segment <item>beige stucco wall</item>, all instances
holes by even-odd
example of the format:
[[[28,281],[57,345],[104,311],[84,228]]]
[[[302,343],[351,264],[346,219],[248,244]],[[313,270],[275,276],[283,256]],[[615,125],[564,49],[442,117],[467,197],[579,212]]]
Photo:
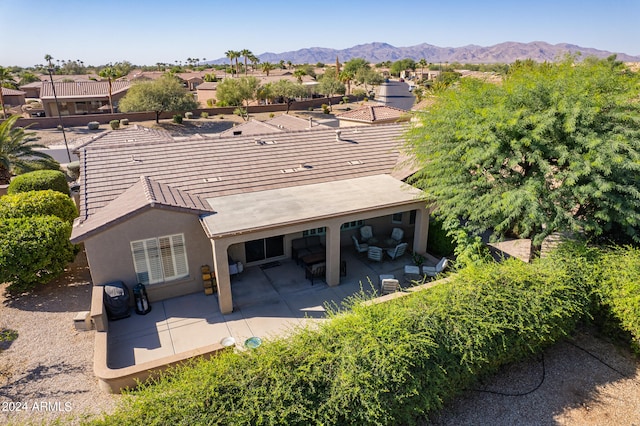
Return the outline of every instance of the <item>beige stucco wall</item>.
[[[203,289],[200,267],[206,263],[212,268],[212,253],[211,246],[201,226],[197,215],[185,213],[180,213],[158,209],[152,209],[121,224],[114,226],[107,231],[89,238],[85,242],[85,247],[94,285],[102,285],[108,282],[121,280],[131,288],[137,283],[130,245],[131,241],[182,233],[185,240],[189,270],[189,277],[165,283],[147,285],[147,291],[151,302],[199,291]]]
[[[403,229],[404,233],[404,241],[412,243],[415,226],[409,223],[410,219],[410,211],[405,211],[402,216],[402,223],[392,223],[390,214],[365,220],[365,225],[369,225],[373,227],[375,235],[381,238],[389,238],[393,228],[398,227]],[[291,257],[291,240],[303,237],[302,231],[284,235],[284,256],[277,258],[272,258],[247,265],[244,247],[244,243],[233,244],[228,248],[228,253],[235,262],[240,261],[245,265],[250,266]],[[340,246],[345,247],[353,246],[352,235],[359,237],[359,228],[354,228],[341,231],[340,240]],[[321,244],[326,245],[326,235],[320,235]]]

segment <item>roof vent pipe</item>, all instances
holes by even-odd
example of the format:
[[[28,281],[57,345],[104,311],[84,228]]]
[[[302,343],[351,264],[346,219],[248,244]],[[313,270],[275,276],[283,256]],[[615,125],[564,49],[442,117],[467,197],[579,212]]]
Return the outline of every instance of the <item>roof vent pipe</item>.
[[[311,117],[309,117],[309,128],[312,128],[313,126],[313,118]]]
[[[336,140],[338,141],[342,141],[341,134],[341,130],[336,130]]]

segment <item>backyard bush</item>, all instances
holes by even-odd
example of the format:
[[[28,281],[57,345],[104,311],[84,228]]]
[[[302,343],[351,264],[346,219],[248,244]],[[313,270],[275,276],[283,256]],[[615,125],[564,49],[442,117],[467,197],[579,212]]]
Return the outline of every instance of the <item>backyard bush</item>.
[[[49,189],[60,192],[67,195],[70,193],[68,184],[65,177],[64,173],[58,170],[39,170],[22,174],[12,179],[7,189],[7,194],[13,194],[30,191],[45,190]]]
[[[443,229],[442,222],[433,217],[431,217],[429,221],[429,225],[427,246],[430,252],[436,255],[443,256],[449,256],[454,253],[455,244],[452,238],[447,235],[447,231]]]
[[[112,130],[116,130],[119,129],[120,125],[120,121],[118,120],[111,120],[109,123]]]
[[[255,350],[239,353],[227,352],[208,361],[200,360],[172,370],[142,386],[113,413],[95,424],[134,424],[335,425],[356,424],[360,425],[415,424],[427,414],[441,407],[445,401],[504,364],[531,356],[571,332],[590,307],[590,294],[584,274],[570,275],[576,267],[571,260],[553,257],[529,265],[515,260],[467,268],[434,288],[380,304],[367,305],[354,298],[352,311],[333,311],[332,320],[312,329],[301,329],[290,337],[266,342]]]
[[[50,215],[55,216],[71,224],[78,215],[78,212],[75,204],[71,198],[59,192],[51,190],[43,190],[41,191],[32,191],[8,195],[0,197],[0,219],[4,219],[35,216],[45,216]]]
[[[11,292],[20,292],[29,290],[39,284],[45,284],[62,273],[66,265],[73,260],[74,250],[69,240],[71,229],[70,224],[54,216],[35,216],[11,219],[0,219],[0,282],[10,282],[8,289]]]
[[[200,113],[200,117],[204,119],[209,118],[209,113],[204,111]]]
[[[173,122],[177,124],[181,124],[183,122],[183,118],[182,115],[178,114],[175,114],[173,117]]]
[[[99,127],[100,123],[96,121],[90,121],[87,126],[89,130],[95,130],[99,129]]]

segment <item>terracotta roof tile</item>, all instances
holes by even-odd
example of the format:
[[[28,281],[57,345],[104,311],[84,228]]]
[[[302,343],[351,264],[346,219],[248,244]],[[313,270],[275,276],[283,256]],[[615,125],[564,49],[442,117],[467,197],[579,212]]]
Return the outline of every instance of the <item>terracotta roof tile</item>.
[[[107,204],[88,220],[74,226],[71,238],[73,242],[80,242],[89,236],[100,232],[106,228],[129,218],[151,208],[167,208],[172,210],[195,214],[207,214],[215,212],[205,199],[158,182],[145,176],[141,176],[135,183]]]
[[[9,96],[22,95],[26,94],[26,92],[18,90],[3,87],[1,88],[2,92],[2,95],[5,96]]]
[[[129,136],[124,130],[110,132],[101,139],[80,148],[81,186],[80,221],[90,220],[114,200],[139,180],[141,175],[147,176],[157,182],[192,195],[205,198],[345,179],[356,177],[393,173],[399,158],[401,138],[406,129],[405,125],[392,124],[372,127],[359,127],[354,130],[341,129],[341,140],[337,139],[334,128],[324,129],[320,127],[305,131],[274,133],[260,137],[258,143],[255,136],[239,136],[223,138],[212,137],[175,141],[160,135],[156,138],[125,142]],[[283,173],[282,169],[295,169],[289,173]]]
[[[400,109],[382,105],[366,105],[366,106],[339,114],[335,116],[340,120],[345,120],[372,123],[383,122],[398,121],[407,117],[407,112]]]
[[[109,86],[108,81],[79,81],[75,82],[55,82],[56,93],[58,98],[76,98],[99,97],[108,97],[109,91]],[[112,81],[112,95],[128,90],[130,86],[130,82],[123,80]],[[54,99],[51,82],[43,82],[40,97],[42,99]]]

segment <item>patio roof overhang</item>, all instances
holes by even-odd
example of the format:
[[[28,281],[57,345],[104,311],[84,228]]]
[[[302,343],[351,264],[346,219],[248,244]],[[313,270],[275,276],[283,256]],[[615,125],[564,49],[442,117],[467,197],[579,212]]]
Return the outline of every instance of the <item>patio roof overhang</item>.
[[[205,200],[215,209],[216,213],[202,217],[201,222],[209,238],[218,239],[304,223],[382,210],[388,208],[413,204],[421,202],[422,191],[390,176],[383,174],[328,182],[211,198]]]

